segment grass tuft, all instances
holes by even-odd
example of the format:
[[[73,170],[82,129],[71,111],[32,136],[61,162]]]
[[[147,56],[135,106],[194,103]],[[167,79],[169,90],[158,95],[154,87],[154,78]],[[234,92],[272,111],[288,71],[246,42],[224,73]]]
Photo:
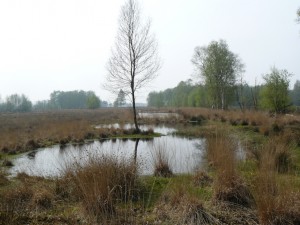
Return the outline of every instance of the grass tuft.
[[[152,153],[153,164],[154,168],[154,176],[163,177],[169,177],[173,176],[173,173],[171,167],[170,160],[171,160],[169,155],[167,151],[166,152],[166,147],[161,144],[157,144],[159,145],[154,146]]]
[[[163,218],[171,224],[220,224],[220,223],[204,206],[200,199],[193,192],[190,186],[183,177],[178,179],[173,180],[162,195],[160,202],[156,209],[159,212],[158,215],[159,218]]]
[[[135,163],[121,160],[114,156],[91,156],[86,164],[83,165],[78,163],[69,168],[68,169],[66,179],[69,179],[75,186],[75,193],[82,202],[82,206],[87,214],[98,219],[101,218],[110,218],[116,214],[116,204],[122,202],[127,202],[134,198],[135,192],[135,187],[137,175],[137,169]]]
[[[42,209],[49,209],[52,207],[54,200],[55,197],[51,190],[48,190],[44,188],[36,191],[32,197],[31,203],[32,207]]]
[[[252,203],[253,198],[251,194],[250,190],[242,178],[238,175],[237,171],[236,154],[237,144],[235,140],[227,134],[223,132],[222,133],[217,131],[215,135],[207,139],[207,151],[208,159],[213,167],[216,171],[216,177],[214,181],[214,199],[220,201],[225,201],[245,206],[249,207]]]
[[[213,180],[207,173],[201,170],[198,171],[197,170],[193,177],[193,181],[194,185],[202,187],[204,187],[208,186],[212,184]]]

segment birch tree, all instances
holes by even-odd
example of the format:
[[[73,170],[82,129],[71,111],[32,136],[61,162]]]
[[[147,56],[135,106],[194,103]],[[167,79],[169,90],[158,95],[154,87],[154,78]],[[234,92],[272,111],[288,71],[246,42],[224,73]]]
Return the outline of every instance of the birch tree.
[[[287,110],[291,105],[291,100],[289,94],[289,85],[290,81],[289,79],[292,75],[286,70],[278,70],[277,68],[273,67],[270,73],[263,76],[263,78],[266,82],[261,92],[261,103],[262,107],[270,110],[276,113],[285,113]]]
[[[237,78],[243,71],[244,66],[241,62],[238,56],[230,51],[227,44],[224,40],[220,40],[219,42],[213,41],[207,46],[200,47],[196,47],[193,58],[192,57],[192,62],[196,67],[200,75],[203,79],[209,93],[210,100],[212,108],[222,109],[226,109],[229,103],[233,97],[235,84]]]
[[[155,36],[150,32],[151,24],[149,20],[147,21],[142,20],[140,8],[138,2],[135,0],[127,0],[127,1],[122,8],[120,13],[118,31],[114,48],[112,50],[112,54],[108,62],[107,67],[108,74],[105,86],[106,89],[112,92],[118,92],[121,88],[132,102],[133,116],[135,127],[137,133],[140,131],[137,120],[136,103],[136,95],[139,90],[147,85],[157,76],[160,66],[160,62],[157,51],[157,42]]]

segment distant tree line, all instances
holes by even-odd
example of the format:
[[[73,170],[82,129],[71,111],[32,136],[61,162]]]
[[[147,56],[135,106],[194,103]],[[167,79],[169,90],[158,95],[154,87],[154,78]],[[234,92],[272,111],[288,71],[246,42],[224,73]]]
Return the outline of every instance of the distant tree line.
[[[300,81],[297,81],[293,90],[289,90],[290,78],[292,76],[287,70],[280,70],[274,67],[270,69],[272,70],[263,76],[265,83],[261,85],[249,86],[243,79],[244,65],[238,56],[230,51],[228,45],[223,39],[218,42],[213,40],[208,46],[196,47],[192,58],[192,62],[196,70],[196,77],[202,81],[197,84],[193,84],[192,80],[185,81],[180,82],[177,87],[159,92],[151,92],[148,96],[148,106],[163,107],[208,107],[218,109],[226,109],[229,107],[238,107],[242,110],[249,109],[263,109],[279,113],[287,112],[294,105],[299,107],[300,99]]]
[[[277,100],[269,101],[269,98],[276,98],[276,95],[267,94],[269,87],[265,84],[263,85],[251,86],[245,83],[241,85],[240,83],[236,84],[234,92],[231,94],[229,107],[234,108],[239,108],[243,110],[248,109],[261,109],[275,111],[285,110],[292,109],[292,106],[300,106],[300,81],[297,80],[292,90],[288,90],[287,95],[277,95],[277,97],[283,97],[282,101]],[[202,107],[211,108],[211,106],[206,86],[202,84],[193,84],[191,80],[186,81],[181,81],[175,88],[171,88],[158,92],[150,92],[148,96],[147,101],[149,107]],[[271,104],[278,102],[279,107]],[[283,101],[283,104],[279,103]]]
[[[32,110],[32,102],[24,95],[13,94],[9,96],[8,96],[4,102],[1,101],[0,104],[0,112],[27,112]]]
[[[100,107],[101,105],[101,100],[97,97],[93,91],[87,91],[89,92],[74,90],[76,91],[55,91],[50,94],[50,100],[38,101],[34,106],[34,110],[45,110],[70,109],[95,109]]]
[[[96,109],[102,106],[104,107],[108,105],[108,103],[104,101],[101,101],[99,97],[92,91],[80,91],[76,90],[74,91],[55,91],[50,94],[50,100],[45,100],[39,101],[34,104],[29,100],[29,98],[24,95],[14,94],[7,97],[4,101],[0,101],[0,112],[19,112],[42,111],[50,110],[71,109]]]

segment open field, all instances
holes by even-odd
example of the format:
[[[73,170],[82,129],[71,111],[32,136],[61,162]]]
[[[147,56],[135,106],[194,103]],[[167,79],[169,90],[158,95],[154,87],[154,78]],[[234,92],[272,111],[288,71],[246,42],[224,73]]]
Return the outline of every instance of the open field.
[[[163,112],[176,112],[178,116],[139,119],[141,123],[152,124],[170,124],[177,128],[177,134],[193,137],[204,137],[206,141],[205,157],[207,164],[206,168],[187,174],[174,174],[169,165],[170,161],[161,149],[155,157],[155,174],[151,176],[141,176],[138,172],[138,165],[131,161],[103,155],[90,157],[88,163],[83,166],[79,163],[66,168],[62,177],[52,178],[33,177],[23,173],[14,178],[7,178],[6,169],[12,155],[57,143],[64,144],[71,142],[83,142],[87,139],[109,138],[117,135],[121,136],[128,133],[121,129],[95,129],[94,125],[114,123],[126,124],[131,121],[130,109],[72,110],[40,113],[12,114],[0,114],[0,169],[0,224],[300,224],[300,115],[271,115],[265,112],[218,111],[206,109],[182,108],[178,109],[164,109]],[[244,148],[246,157],[242,160],[237,160],[236,151],[240,144]],[[147,111],[157,112],[157,109],[147,109]]]
[[[60,143],[75,142],[79,142],[85,139],[97,137],[102,134],[100,130],[96,131],[92,126],[101,123],[116,123],[124,121],[125,122],[130,120],[130,110],[110,110],[102,109],[100,110],[68,110],[47,112],[35,113],[5,114],[0,114],[0,141],[1,139],[0,150],[5,153],[15,153],[27,151],[39,147]]]

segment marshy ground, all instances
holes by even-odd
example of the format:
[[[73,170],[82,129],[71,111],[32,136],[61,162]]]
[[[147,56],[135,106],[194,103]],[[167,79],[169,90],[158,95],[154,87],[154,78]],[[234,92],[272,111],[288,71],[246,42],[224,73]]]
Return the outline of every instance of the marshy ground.
[[[125,124],[131,121],[131,109],[71,110],[51,112],[0,115],[0,162],[1,166],[0,179],[0,224],[300,224],[300,115],[271,115],[265,112],[247,111],[218,111],[205,109],[183,108],[181,109],[166,109],[162,111],[176,113],[167,117],[139,119],[142,124],[168,124],[177,128],[177,135],[200,138],[205,138],[205,158],[208,166],[188,174],[174,174],[170,165],[170,159],[160,150],[156,156],[153,176],[143,176],[138,173],[138,165],[133,161],[105,155],[91,156],[85,165],[75,164],[65,169],[63,176],[55,178],[35,177],[22,173],[12,178],[6,175],[12,159],[20,153],[55,144],[82,143],[89,139],[98,139],[127,136],[134,137],[134,132],[112,128],[95,129],[95,125],[116,123]],[[246,153],[242,160],[237,159],[236,152],[241,145]],[[146,109],[154,112],[158,109]],[[153,134],[149,131],[145,136]]]

